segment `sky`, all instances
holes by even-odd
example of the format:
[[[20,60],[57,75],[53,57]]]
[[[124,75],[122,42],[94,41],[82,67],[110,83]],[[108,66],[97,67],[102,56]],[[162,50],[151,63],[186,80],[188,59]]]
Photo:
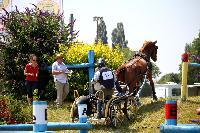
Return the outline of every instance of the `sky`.
[[[63,0],[63,7],[65,19],[66,24],[69,20],[70,14],[73,14],[76,20],[75,25],[75,30],[79,31],[78,40],[86,43],[93,44],[96,34],[96,21],[93,21],[93,17],[96,16],[102,17],[105,22],[107,28],[107,32],[108,42],[111,46],[111,34],[113,29],[117,27],[117,22],[122,22],[124,26],[125,36],[128,41],[128,47],[135,51],[139,50],[145,40],[149,40],[153,41],[157,40],[158,50],[158,59],[156,63],[163,75],[169,73],[179,73],[179,64],[181,64],[181,54],[184,53],[185,43],[191,43],[197,37],[200,30],[200,0]]]

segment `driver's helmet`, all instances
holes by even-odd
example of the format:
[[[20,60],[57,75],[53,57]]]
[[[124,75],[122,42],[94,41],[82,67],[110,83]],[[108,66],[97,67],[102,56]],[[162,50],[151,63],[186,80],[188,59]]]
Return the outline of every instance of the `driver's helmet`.
[[[105,60],[103,58],[99,58],[97,62],[98,67],[101,68],[101,67],[105,67]]]

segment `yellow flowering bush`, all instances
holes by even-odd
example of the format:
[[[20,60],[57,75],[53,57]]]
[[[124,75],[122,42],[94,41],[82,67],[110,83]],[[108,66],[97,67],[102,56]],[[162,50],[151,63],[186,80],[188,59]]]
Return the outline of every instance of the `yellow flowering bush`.
[[[70,47],[66,47],[65,45],[60,45],[60,49],[59,50],[62,54],[63,52],[64,60],[65,64],[73,64],[88,63],[88,51],[90,50],[94,50],[94,57],[95,63],[98,59],[99,58],[104,58],[106,62],[106,66],[114,70],[115,69],[120,65],[121,65],[124,60],[124,57],[122,51],[121,53],[119,49],[113,49],[107,45],[101,44],[102,43],[96,44],[90,44],[92,45],[81,43],[76,43],[78,42],[71,44]],[[68,76],[70,87],[70,93],[74,93],[73,92],[75,89],[79,91],[79,93],[84,94],[88,94],[88,91],[84,90],[85,89],[84,86],[89,80],[88,73],[88,69],[86,68],[82,68],[84,69],[73,69],[73,73],[72,74]],[[72,95],[69,96],[73,96],[73,94]]]
[[[118,49],[113,49],[107,45],[99,43],[100,44],[92,44],[92,45],[81,43],[75,43],[70,46],[72,47],[67,47],[63,45],[60,46],[60,52],[62,52],[64,56],[65,62],[67,64],[75,64],[84,63],[88,62],[88,51],[90,50],[94,50],[95,62],[96,62],[98,58],[104,58],[106,62],[106,65],[112,69],[116,69],[124,60],[124,57],[122,52]]]

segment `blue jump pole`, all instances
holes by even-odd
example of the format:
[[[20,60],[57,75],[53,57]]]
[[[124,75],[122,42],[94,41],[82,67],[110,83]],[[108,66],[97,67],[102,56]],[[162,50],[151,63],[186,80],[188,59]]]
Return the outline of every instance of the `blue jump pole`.
[[[58,122],[48,122],[47,125],[47,130],[49,131],[64,130],[85,130],[92,129],[92,124],[88,123],[74,123]],[[33,128],[34,124],[16,124],[14,125],[0,125],[0,132],[3,131],[33,131]]]
[[[90,50],[88,51],[88,55],[89,69],[89,81],[91,81],[92,77],[93,79],[94,73],[94,50]]]
[[[90,65],[88,69],[89,73],[89,81],[90,83],[94,75],[94,50],[89,50],[88,53],[88,59],[89,65]],[[92,93],[93,93],[92,90],[92,88],[89,88],[89,92]]]
[[[198,63],[189,63],[190,66],[198,66],[196,67],[200,66],[200,64]]]
[[[162,124],[160,127],[160,133],[200,133],[200,126],[197,124],[182,124],[172,125],[168,125]]]

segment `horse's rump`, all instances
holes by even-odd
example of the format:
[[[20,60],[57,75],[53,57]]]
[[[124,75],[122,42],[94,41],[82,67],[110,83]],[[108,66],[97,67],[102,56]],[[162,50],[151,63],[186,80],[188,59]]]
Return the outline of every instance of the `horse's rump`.
[[[137,58],[134,58],[130,60],[124,64],[123,64],[116,70],[116,74],[119,80],[127,84],[129,84],[131,82],[137,81],[138,83],[138,80],[142,80],[141,79],[146,72],[147,71],[146,67],[147,69],[147,64],[145,60],[139,57],[135,57]]]

